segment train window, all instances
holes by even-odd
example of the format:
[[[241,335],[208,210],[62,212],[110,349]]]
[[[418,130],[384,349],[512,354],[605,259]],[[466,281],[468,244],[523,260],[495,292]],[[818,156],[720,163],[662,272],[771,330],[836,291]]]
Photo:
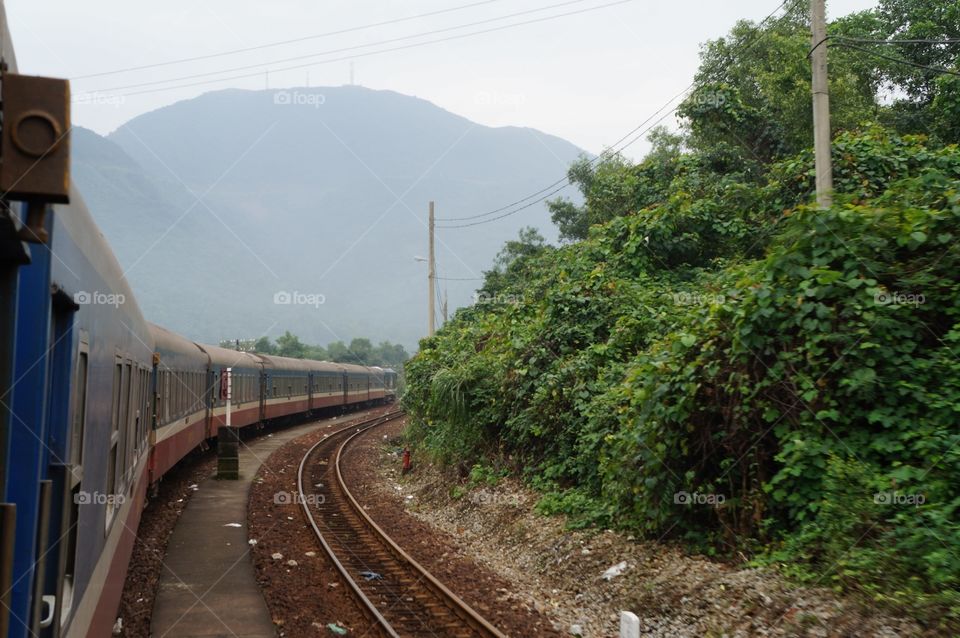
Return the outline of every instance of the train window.
[[[120,385],[122,374],[122,363],[118,363],[115,365],[112,392],[112,410],[111,414],[112,422],[112,432],[116,432],[119,426]]]
[[[173,371],[168,371],[169,381],[169,386],[168,391],[170,395],[170,419],[171,421],[175,419],[178,413],[178,403],[177,405],[178,391],[177,374]]]
[[[82,464],[83,454],[83,443],[85,424],[88,363],[88,352],[81,351],[78,357],[75,400],[71,444],[71,465],[78,466]]]
[[[133,471],[135,467],[134,461],[138,455],[139,439],[137,435],[139,428],[140,415],[139,408],[139,403],[140,373],[139,366],[134,368],[127,364],[131,374],[130,385],[128,397],[129,407],[129,419],[127,425],[127,460],[126,464],[128,473]],[[132,488],[133,481],[129,481]]]
[[[192,375],[192,383],[191,385],[192,389],[191,404],[192,406],[191,411],[195,411],[199,410],[200,406],[199,393],[200,395],[199,380],[199,373],[195,372]]]
[[[169,370],[164,371],[164,386],[163,390],[164,398],[164,406],[165,422],[169,423],[171,420],[171,394],[170,396],[171,388],[171,374]]]
[[[129,455],[129,425],[131,418],[132,367],[129,361],[124,365],[121,396],[121,417],[120,422],[121,426],[119,451],[122,453],[118,460],[117,475],[117,483],[114,487],[114,494],[123,493],[126,480],[127,463]]]
[[[123,368],[122,362],[117,362],[114,368],[112,395],[110,451],[108,457],[107,480],[105,489],[111,493],[115,493],[114,487],[116,482],[117,470],[117,457],[119,440],[121,391]],[[113,519],[113,499],[108,499],[106,510],[105,525],[107,531]]]
[[[150,395],[149,380],[150,376],[148,368],[143,368],[141,378],[141,390],[142,394],[141,405],[141,429],[138,435],[141,443],[145,443],[147,439],[148,425],[150,418]],[[142,446],[146,451],[146,445]]]

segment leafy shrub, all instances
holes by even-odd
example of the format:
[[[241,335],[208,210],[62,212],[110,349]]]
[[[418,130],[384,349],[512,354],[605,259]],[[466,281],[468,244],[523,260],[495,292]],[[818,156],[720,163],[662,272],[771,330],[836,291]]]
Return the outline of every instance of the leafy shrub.
[[[927,618],[952,618],[958,552],[956,485],[960,483],[960,307],[960,193],[960,154],[956,147],[930,148],[924,139],[876,131],[841,135],[836,142],[838,188],[845,192],[831,209],[823,211],[806,206],[813,166],[806,152],[777,164],[759,179],[731,176],[708,179],[704,163],[678,161],[668,201],[592,227],[588,239],[577,244],[525,254],[487,285],[500,301],[462,310],[407,364],[408,386],[404,400],[413,418],[411,435],[442,460],[460,465],[464,476],[477,464],[509,468],[545,492],[539,511],[570,514],[572,524],[613,525],[655,537],[675,536],[705,547],[790,557],[813,575],[840,561],[841,568],[823,577],[838,587],[855,588],[882,602],[909,607]],[[877,508],[869,500],[881,487],[927,495],[920,509]],[[842,482],[856,478],[858,489],[842,495]]]

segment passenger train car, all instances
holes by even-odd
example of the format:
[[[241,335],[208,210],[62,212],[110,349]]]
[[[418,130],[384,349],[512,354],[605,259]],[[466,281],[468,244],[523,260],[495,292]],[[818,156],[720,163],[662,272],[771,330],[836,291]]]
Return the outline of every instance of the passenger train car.
[[[150,488],[192,450],[208,444],[226,420],[226,403],[220,389],[228,367],[232,378],[231,426],[239,428],[315,414],[319,411],[394,401],[398,378],[393,370],[239,352],[197,343],[146,321],[117,261],[75,188],[70,187],[68,204],[45,205],[46,242],[24,241],[24,224],[30,216],[25,203],[0,198],[0,635],[14,638],[108,636],[114,624],[141,513]],[[16,72],[16,63],[0,0],[0,52],[9,72]],[[9,96],[0,82],[0,97],[6,104]]]

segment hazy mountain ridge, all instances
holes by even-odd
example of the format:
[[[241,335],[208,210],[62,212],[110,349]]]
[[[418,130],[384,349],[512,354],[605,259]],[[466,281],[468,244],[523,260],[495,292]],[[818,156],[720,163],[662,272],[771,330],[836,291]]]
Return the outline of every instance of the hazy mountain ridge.
[[[348,86],[272,91],[227,90],[210,93],[139,116],[105,138],[81,129],[75,139],[75,177],[97,220],[116,251],[149,318],[192,337],[208,341],[281,334],[287,328],[313,343],[364,337],[394,340],[413,347],[426,326],[426,267],[412,258],[427,253],[426,202],[436,200],[438,217],[458,217],[496,208],[540,189],[559,178],[581,150],[559,138],[521,127],[494,128],[478,125],[421,99],[395,93]],[[462,230],[440,231],[438,247],[439,276],[479,277],[501,246],[520,226],[532,224],[553,235],[546,208],[537,206],[497,223]],[[299,291],[323,296],[323,303],[315,306],[275,305],[272,298],[279,291]],[[469,303],[476,281],[449,281],[450,308]]]

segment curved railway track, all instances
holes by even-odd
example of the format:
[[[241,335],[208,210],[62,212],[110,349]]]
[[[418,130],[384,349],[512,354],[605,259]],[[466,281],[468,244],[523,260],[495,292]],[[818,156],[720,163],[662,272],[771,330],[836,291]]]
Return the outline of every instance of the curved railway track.
[[[353,592],[367,618],[380,627],[384,634],[392,637],[409,636],[496,637],[506,637],[433,576],[398,545],[369,517],[345,484],[341,467],[343,452],[355,438],[371,429],[403,416],[400,410],[378,416],[336,433],[316,443],[304,455],[298,468],[298,490],[303,511],[318,540]]]

